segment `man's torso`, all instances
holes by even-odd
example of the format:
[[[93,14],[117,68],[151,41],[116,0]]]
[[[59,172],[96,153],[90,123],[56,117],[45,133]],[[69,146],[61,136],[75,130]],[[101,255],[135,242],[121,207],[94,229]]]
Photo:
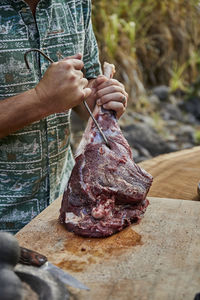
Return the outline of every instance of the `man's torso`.
[[[83,54],[88,77],[96,77],[99,73],[99,68],[96,50],[92,50],[96,46],[90,31],[86,34],[86,24],[89,19],[89,1],[68,1],[60,0],[40,1],[37,6],[35,18],[27,4],[20,0],[2,0],[0,6],[0,100],[16,95],[34,87],[47,69],[49,62],[36,54],[29,54],[28,58],[32,71],[27,71],[24,61],[24,53],[31,48],[39,48],[55,61],[59,60],[60,56],[70,56],[78,52]],[[69,112],[49,116],[45,119],[34,123],[0,140],[0,229],[15,232],[28,222],[41,211],[53,200],[62,193],[73,166],[73,159],[69,145],[70,141]],[[86,39],[91,39],[91,43],[86,43]],[[94,55],[90,54],[94,51]]]

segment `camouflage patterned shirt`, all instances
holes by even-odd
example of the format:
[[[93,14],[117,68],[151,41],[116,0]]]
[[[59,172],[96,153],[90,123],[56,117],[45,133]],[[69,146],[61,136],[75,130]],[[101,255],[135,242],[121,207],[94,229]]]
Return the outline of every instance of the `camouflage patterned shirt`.
[[[49,63],[44,57],[32,52],[28,55],[31,71],[27,70],[24,61],[24,52],[31,48],[39,48],[56,62],[61,56],[65,57],[78,53],[82,53],[86,71],[86,78],[93,78],[100,74],[97,44],[93,33],[90,16],[91,10],[91,0],[40,0],[36,10],[36,17],[34,18],[28,5],[23,0],[0,0],[0,101],[33,88],[47,69]],[[15,233],[45,208],[62,193],[69,177],[74,163],[70,147],[70,130],[69,123],[70,111],[51,115],[24,128],[0,140],[0,229]]]

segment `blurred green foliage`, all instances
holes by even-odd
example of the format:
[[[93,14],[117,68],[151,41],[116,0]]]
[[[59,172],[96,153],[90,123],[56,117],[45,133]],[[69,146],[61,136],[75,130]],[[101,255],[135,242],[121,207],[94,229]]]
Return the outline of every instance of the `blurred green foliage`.
[[[195,135],[195,140],[196,144],[200,144],[200,130],[196,130]]]
[[[160,84],[170,85],[172,90],[179,89],[185,89],[197,79],[200,69],[200,1],[194,0],[133,0],[93,0],[93,24],[100,51],[100,58],[102,62],[106,60],[115,64],[117,71],[116,77],[120,80],[125,83],[127,89],[132,98],[135,96],[134,91],[139,92],[143,84],[147,87],[151,87]]]

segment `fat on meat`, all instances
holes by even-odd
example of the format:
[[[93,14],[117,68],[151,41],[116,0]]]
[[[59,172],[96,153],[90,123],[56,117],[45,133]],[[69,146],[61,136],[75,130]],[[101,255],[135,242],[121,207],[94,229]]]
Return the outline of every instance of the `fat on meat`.
[[[153,179],[151,175],[141,168],[134,162],[131,149],[127,141],[121,131],[114,112],[96,105],[93,114],[107,138],[109,142],[109,148],[105,143],[91,118],[89,120],[76,154],[75,165],[72,172],[64,193],[61,206],[59,219],[65,226],[67,230],[79,235],[89,237],[106,237],[111,235],[134,223],[138,223],[143,215],[149,203],[146,197],[152,183]],[[104,63],[104,74],[108,77],[112,77],[111,64]]]

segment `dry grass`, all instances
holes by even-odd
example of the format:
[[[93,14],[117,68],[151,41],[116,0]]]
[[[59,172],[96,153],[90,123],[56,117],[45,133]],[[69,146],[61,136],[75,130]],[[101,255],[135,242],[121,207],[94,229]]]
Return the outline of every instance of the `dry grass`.
[[[131,99],[135,99],[135,95],[143,91],[143,83],[146,87],[161,84],[171,85],[171,89],[183,88],[195,81],[200,70],[200,9],[199,0],[140,0],[95,0],[93,3],[93,23],[100,50],[100,57],[102,61],[108,60],[116,65],[118,71],[116,75],[118,79],[125,83]]]

